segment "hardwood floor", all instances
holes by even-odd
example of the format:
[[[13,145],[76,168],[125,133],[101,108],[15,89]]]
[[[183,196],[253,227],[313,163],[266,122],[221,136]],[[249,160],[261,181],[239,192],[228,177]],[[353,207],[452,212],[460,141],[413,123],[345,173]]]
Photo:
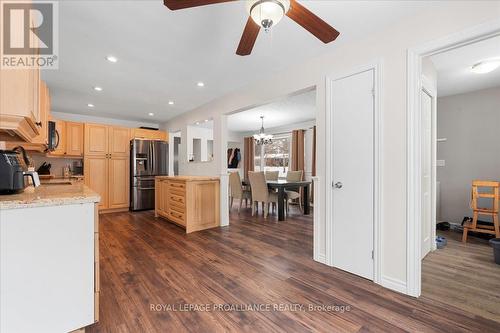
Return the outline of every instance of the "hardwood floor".
[[[437,233],[447,238],[448,242],[447,246],[443,249],[429,253],[423,260],[422,273],[422,297],[428,299],[450,304],[475,314],[500,322],[500,266],[494,263],[492,248],[486,240],[470,236],[466,245],[460,241],[463,234],[451,231]]]
[[[152,212],[107,214],[102,216],[100,224],[101,278],[100,322],[90,327],[87,332],[360,332],[417,332],[499,332],[500,324],[496,322],[430,299],[415,299],[387,290],[364,279],[312,261],[312,218],[296,215],[284,222],[277,222],[275,216],[265,220],[260,216],[256,219],[249,216],[247,209],[239,216],[233,213],[230,227],[212,229],[186,235],[183,230],[161,219],[155,219]],[[240,311],[236,309],[208,311],[179,311],[182,304],[214,305],[223,304],[229,306],[260,305],[259,311]],[[176,307],[176,311],[151,311],[151,306]],[[324,306],[337,305],[337,309],[317,308],[310,312],[309,306]],[[289,308],[295,304],[301,305],[305,308]],[[274,309],[281,304],[289,309]]]

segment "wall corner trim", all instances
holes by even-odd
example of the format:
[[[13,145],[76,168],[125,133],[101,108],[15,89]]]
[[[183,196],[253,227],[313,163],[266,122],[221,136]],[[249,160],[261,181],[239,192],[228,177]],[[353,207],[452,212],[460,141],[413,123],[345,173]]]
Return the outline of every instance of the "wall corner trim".
[[[405,282],[401,280],[393,278],[386,276],[382,276],[381,278],[380,285],[381,285],[386,288],[403,294],[407,294],[407,286]]]

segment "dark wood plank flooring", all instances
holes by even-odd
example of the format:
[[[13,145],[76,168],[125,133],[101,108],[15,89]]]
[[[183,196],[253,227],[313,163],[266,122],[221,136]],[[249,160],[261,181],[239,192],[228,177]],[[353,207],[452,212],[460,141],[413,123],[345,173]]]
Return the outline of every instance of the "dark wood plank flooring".
[[[240,216],[233,212],[230,226],[185,235],[183,230],[161,219],[154,218],[153,212],[104,214],[100,222],[100,262],[101,276],[100,321],[89,328],[87,332],[396,332],[500,332],[499,323],[430,299],[414,299],[385,289],[357,276],[312,261],[312,218],[296,215],[284,222],[277,222],[275,215],[265,221],[261,216],[253,219],[245,209]],[[261,305],[260,311],[223,311],[180,311],[185,304],[210,305],[226,304],[230,306]],[[309,306],[332,306],[341,307],[336,309],[316,309],[309,312]],[[171,306],[170,311],[151,311],[152,306]],[[275,309],[279,304],[283,306],[302,305],[302,309]],[[264,308],[269,303],[272,309]]]
[[[429,253],[423,260],[422,271],[422,297],[446,303],[478,315],[500,322],[500,265],[494,264],[493,251],[487,240],[481,239],[470,235],[466,244],[461,242],[462,234],[455,231],[437,232],[448,239],[447,247]]]

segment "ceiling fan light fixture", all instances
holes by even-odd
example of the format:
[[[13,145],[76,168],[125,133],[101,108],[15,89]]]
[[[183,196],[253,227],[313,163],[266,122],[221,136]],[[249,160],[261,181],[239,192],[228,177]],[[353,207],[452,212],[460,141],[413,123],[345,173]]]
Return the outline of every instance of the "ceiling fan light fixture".
[[[263,28],[267,31],[273,26],[279,23],[280,21],[290,8],[290,0],[247,0],[247,8],[249,15],[253,18],[254,22]]]

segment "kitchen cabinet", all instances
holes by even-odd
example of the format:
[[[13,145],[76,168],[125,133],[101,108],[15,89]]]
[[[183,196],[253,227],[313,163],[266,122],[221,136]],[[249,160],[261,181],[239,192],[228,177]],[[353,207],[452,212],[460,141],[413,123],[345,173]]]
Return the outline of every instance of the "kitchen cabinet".
[[[186,229],[186,233],[212,228],[220,225],[220,188],[219,179],[215,177],[175,176],[156,176],[155,181],[155,216],[164,218]]]
[[[108,139],[109,126],[105,125],[97,124],[87,124],[86,122],[85,127],[84,141],[85,141],[84,147],[85,151],[85,156],[95,155],[98,156],[108,154],[108,145],[109,137]]]
[[[66,150],[66,154],[70,156],[83,156],[84,136],[84,124],[75,122],[65,122],[65,131],[66,145],[65,143]]]
[[[48,121],[50,113],[50,95],[49,90],[47,86],[44,81],[39,81],[38,87],[39,91],[38,102],[38,111],[40,134],[33,138],[32,143],[37,144],[46,145],[48,142]]]
[[[121,127],[98,124],[84,124],[84,172],[85,184],[101,195],[102,199],[99,208],[105,212],[110,211],[128,209],[129,205],[130,185],[130,164],[129,159],[130,133],[130,129]]]
[[[133,129],[131,134],[132,134],[131,138],[134,139],[159,140],[162,141],[168,141],[168,137],[167,132],[158,130],[151,130],[139,128],[135,128]]]
[[[90,188],[101,196],[101,200],[99,204],[99,209],[104,209],[108,208],[108,160],[107,156],[93,156],[91,157],[86,157],[84,160],[84,183]]]
[[[43,117],[40,111],[39,105],[40,85],[40,72],[39,68],[17,68],[13,69],[0,69],[0,131],[15,135],[21,140],[31,143],[35,140],[42,140],[38,136],[42,133]],[[25,19],[20,15],[11,17],[11,27],[24,27],[24,22],[18,21]],[[24,33],[19,29],[11,31],[11,34],[19,34]],[[30,42],[34,43],[33,48],[36,49],[38,41],[36,38]]]

